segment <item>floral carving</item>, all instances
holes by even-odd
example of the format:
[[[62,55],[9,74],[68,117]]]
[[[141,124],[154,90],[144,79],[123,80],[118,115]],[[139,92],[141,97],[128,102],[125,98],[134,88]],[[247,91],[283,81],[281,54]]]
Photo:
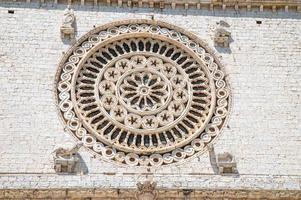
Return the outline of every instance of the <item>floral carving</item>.
[[[149,71],[141,71],[132,73],[124,79],[123,84],[120,86],[121,96],[127,103],[130,106],[137,110],[142,111],[146,111],[155,110],[166,102],[168,95],[168,91],[167,86],[162,78],[156,74],[152,73]]]

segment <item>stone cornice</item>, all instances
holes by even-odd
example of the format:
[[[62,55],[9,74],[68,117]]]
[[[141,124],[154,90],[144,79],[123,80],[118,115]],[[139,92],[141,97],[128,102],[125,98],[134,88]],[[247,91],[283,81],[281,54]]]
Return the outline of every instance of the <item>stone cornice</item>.
[[[101,6],[105,6],[130,7],[139,7],[154,8],[163,9],[167,8],[176,9],[199,9],[220,10],[225,10],[230,9],[239,10],[243,10],[252,11],[250,10],[266,11],[266,10],[274,12],[281,10],[286,12],[291,11],[296,11],[301,12],[301,0],[81,0],[77,1],[69,0],[38,0],[42,3],[66,4],[75,5],[83,5]],[[7,2],[22,2],[31,3],[32,0],[7,0]]]
[[[125,190],[121,189],[99,189],[95,188],[89,189],[83,189],[77,188],[79,189],[26,189],[4,190],[0,190],[0,199],[97,199],[114,200],[121,199],[134,200],[136,190],[134,189]],[[285,199],[296,200],[301,198],[301,192],[294,190],[180,190],[168,190],[158,189],[158,200],[168,199],[181,200],[186,198],[184,197],[189,197],[190,200],[209,199],[253,199]]]

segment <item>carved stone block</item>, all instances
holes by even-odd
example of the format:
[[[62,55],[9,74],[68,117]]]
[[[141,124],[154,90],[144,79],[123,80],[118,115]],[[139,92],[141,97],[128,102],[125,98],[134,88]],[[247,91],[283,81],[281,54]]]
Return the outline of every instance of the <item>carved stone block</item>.
[[[69,149],[61,148],[56,149],[54,152],[54,168],[57,173],[74,173],[74,171],[75,167],[79,160],[78,154],[77,153],[79,149],[83,144],[80,142],[73,147]]]
[[[229,47],[230,40],[231,34],[231,33],[223,28],[220,28],[216,29],[214,37],[214,45],[219,47],[223,47],[225,48]]]
[[[74,25],[75,17],[74,12],[71,8],[70,10],[70,6],[69,6],[65,9],[64,14],[63,22],[60,29],[61,33],[61,37],[62,39],[66,38],[73,39],[75,38],[75,32]]]
[[[138,189],[135,194],[135,199],[138,200],[157,200],[158,194],[156,190],[155,192],[156,183],[154,182],[147,181],[143,183],[138,183],[137,185]]]
[[[219,174],[233,174],[237,173],[236,162],[233,156],[230,154],[226,152],[227,153],[218,154],[217,157],[217,166],[219,170]]]

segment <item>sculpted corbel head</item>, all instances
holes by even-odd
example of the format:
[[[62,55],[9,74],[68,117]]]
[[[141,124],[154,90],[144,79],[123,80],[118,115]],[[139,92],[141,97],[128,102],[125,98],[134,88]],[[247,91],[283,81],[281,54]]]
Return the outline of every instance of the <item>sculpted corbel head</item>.
[[[156,190],[155,192],[156,183],[154,182],[147,181],[143,183],[138,183],[137,186],[138,191],[137,189],[135,196],[136,200],[157,200],[158,194]]]

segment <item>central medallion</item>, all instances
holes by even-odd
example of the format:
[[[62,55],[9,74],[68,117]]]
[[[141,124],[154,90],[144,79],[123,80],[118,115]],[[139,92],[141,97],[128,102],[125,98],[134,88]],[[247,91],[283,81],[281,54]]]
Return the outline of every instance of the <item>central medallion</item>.
[[[147,20],[138,21],[122,22],[96,29],[81,39],[79,43],[68,52],[64,61],[60,68],[57,80],[58,102],[60,110],[69,130],[78,138],[82,140],[85,146],[91,149],[105,158],[130,165],[157,166],[180,161],[204,150],[206,145],[212,141],[218,134],[223,125],[228,112],[229,89],[222,70],[214,59],[194,37],[182,30],[176,31],[173,26],[163,23],[159,25]]]
[[[171,96],[171,85],[168,79],[157,69],[153,69],[146,66],[143,68],[136,68],[133,66],[134,68],[126,73],[122,76],[117,84],[117,95],[120,99],[121,103],[133,112],[142,115],[153,114],[163,109],[166,105]]]

